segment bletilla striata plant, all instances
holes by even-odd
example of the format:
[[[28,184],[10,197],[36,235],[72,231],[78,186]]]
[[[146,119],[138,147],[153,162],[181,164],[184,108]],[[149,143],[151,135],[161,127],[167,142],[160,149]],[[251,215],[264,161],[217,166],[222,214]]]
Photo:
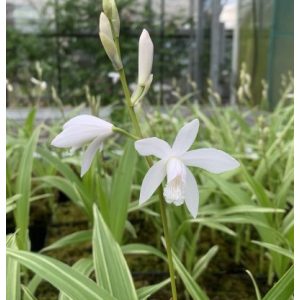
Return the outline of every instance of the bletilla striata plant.
[[[103,141],[111,136],[114,132],[118,132],[136,140],[135,147],[138,153],[142,156],[154,155],[161,160],[153,164],[150,158],[146,159],[150,168],[142,183],[139,202],[141,204],[148,200],[167,176],[167,184],[163,187],[158,192],[167,253],[173,300],[177,300],[175,277],[167,219],[164,202],[178,206],[184,203],[193,217],[197,216],[199,201],[199,194],[196,180],[188,167],[198,167],[213,173],[220,173],[237,168],[239,164],[234,158],[222,151],[213,148],[192,150],[188,151],[196,138],[199,127],[199,120],[194,120],[185,125],[178,133],[172,147],[166,142],[155,137],[144,138],[134,107],[138,103],[145,97],[151,85],[153,79],[152,68],[154,47],[148,31],[144,29],[141,34],[139,41],[138,70],[137,86],[134,92],[130,93],[127,82],[124,68],[122,62],[119,41],[120,23],[118,11],[114,0],[104,0],[99,22],[99,36],[105,50],[115,69],[118,73],[125,97],[125,101],[134,130],[134,135],[120,128],[115,127],[110,123],[93,116],[77,116],[66,123],[63,127],[63,131],[52,141],[52,146],[78,148],[90,143],[84,154],[81,171],[81,177],[87,172],[97,151],[102,149]]]

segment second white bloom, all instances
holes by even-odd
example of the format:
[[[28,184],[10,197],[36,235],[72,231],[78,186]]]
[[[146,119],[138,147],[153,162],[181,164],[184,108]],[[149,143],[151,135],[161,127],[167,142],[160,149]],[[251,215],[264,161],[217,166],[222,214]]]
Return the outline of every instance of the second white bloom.
[[[88,143],[90,143],[85,152],[83,158],[81,169],[81,177],[87,172],[90,167],[94,157],[96,153],[102,149],[103,145],[103,141],[108,137],[113,134],[113,125],[110,123],[94,116],[86,115],[80,115],[71,119],[63,125],[63,131],[56,136],[51,143],[51,145],[61,148],[69,148],[76,149],[81,147]]]
[[[188,151],[196,138],[199,127],[199,121],[195,119],[183,127],[178,133],[172,147],[165,141],[154,137],[140,140],[135,143],[135,147],[139,154],[143,156],[153,155],[161,159],[153,165],[147,173],[142,183],[139,202],[142,204],[148,200],[163,181],[167,175],[167,183],[164,189],[164,196],[167,203],[172,203],[177,206],[181,205],[185,203],[189,211],[194,218],[197,216],[199,203],[199,192],[195,178],[187,166],[198,167],[213,173],[220,173],[234,169],[239,166],[239,162],[223,151],[212,148],[206,148]]]

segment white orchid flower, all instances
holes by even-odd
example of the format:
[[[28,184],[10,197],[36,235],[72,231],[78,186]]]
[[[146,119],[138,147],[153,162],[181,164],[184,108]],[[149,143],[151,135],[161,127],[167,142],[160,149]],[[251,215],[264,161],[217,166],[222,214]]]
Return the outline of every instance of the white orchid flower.
[[[164,196],[167,203],[172,203],[178,206],[185,203],[189,211],[194,218],[197,216],[199,203],[199,193],[196,181],[188,166],[201,168],[205,170],[216,174],[235,169],[239,166],[239,162],[223,151],[212,148],[206,148],[188,151],[195,139],[197,135],[199,127],[199,121],[196,119],[183,126],[178,133],[172,147],[165,141],[155,137],[143,139],[135,142],[135,147],[138,153],[143,156],[153,155],[161,159],[153,165],[147,173],[142,183],[139,201],[140,205],[148,200],[167,176],[167,183],[164,189]]]
[[[88,115],[80,115],[71,119],[63,125],[63,131],[55,137],[51,143],[51,145],[61,148],[72,148],[72,150],[76,149],[81,147],[87,143],[91,142],[87,148],[84,154],[81,169],[81,177],[87,172],[90,167],[97,150],[101,151],[103,146],[103,141],[108,137],[113,134],[113,125],[108,122],[96,117]]]

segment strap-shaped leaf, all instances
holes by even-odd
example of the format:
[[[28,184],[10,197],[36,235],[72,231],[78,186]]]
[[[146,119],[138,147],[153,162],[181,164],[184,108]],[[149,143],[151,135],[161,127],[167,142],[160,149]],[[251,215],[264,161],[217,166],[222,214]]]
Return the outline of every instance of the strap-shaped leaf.
[[[85,276],[89,277],[92,272],[94,268],[93,261],[91,258],[82,258],[76,262],[72,267],[72,268]],[[71,300],[69,297],[62,293],[61,293],[59,297],[59,300]]]
[[[119,300],[134,300],[138,299],[136,293],[132,278],[121,249],[119,245],[115,240],[104,221],[96,205],[93,206],[94,215],[93,245],[94,266],[98,285],[109,291]]]
[[[7,249],[7,256],[14,259],[50,283],[73,300],[81,300],[85,299],[94,300],[117,300],[111,294],[104,289],[100,287],[94,282],[69,266],[57,260],[46,256],[25,251],[20,251],[11,249]]]
[[[40,131],[40,127],[37,127],[33,133],[29,140],[25,146],[22,155],[18,172],[17,180],[16,185],[16,193],[21,195],[21,198],[17,202],[15,213],[15,217],[17,228],[19,231],[17,238],[18,243],[18,247],[25,250],[28,246],[28,236],[29,214],[30,205],[31,185],[31,175],[33,163],[33,155],[37,144]]]
[[[291,266],[290,268],[280,279],[269,291],[263,298],[263,300],[281,300],[285,299],[287,300],[291,299],[292,296],[294,291],[294,266]]]
[[[149,298],[152,295],[170,283],[170,278],[167,279],[157,284],[152,285],[140,288],[137,292],[139,300],[145,300]]]
[[[8,257],[6,261],[6,299],[9,300],[19,300],[21,299],[21,295],[20,274],[20,266],[18,262],[9,257]],[[6,243],[7,247],[13,249],[17,249],[16,236],[16,234],[12,234],[7,236],[7,240]]]
[[[136,162],[137,153],[134,148],[132,141],[129,141],[126,146],[124,151],[124,155],[119,159],[119,163],[118,168],[114,174],[111,192],[111,197],[109,202],[110,208],[110,228],[115,238],[119,242],[121,242],[122,238],[128,211],[128,205],[130,200],[132,183],[133,179],[135,166]]]
[[[78,244],[83,243],[89,241],[91,241],[92,237],[92,230],[81,230],[83,231],[78,231],[71,234],[67,235],[56,241],[50,245],[42,249],[41,252],[47,252],[45,251],[55,250],[64,247]]]
[[[26,299],[33,300],[37,300],[37,299],[30,290],[29,288],[23,285],[22,284],[22,289],[24,293],[24,299],[26,296]]]

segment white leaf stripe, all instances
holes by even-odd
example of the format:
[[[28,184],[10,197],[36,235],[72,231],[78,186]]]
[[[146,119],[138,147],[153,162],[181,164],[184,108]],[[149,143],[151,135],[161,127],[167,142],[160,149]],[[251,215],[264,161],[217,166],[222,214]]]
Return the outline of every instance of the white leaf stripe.
[[[20,267],[19,263],[11,258],[7,258],[6,263],[6,278],[7,276],[6,285],[6,289],[7,293],[6,295],[7,299],[18,300],[22,299],[21,298],[20,279]],[[16,238],[16,234],[12,234],[7,236],[6,243],[7,247],[13,249],[17,249]]]
[[[31,253],[26,251],[18,251],[7,249],[7,255],[15,259],[20,263],[24,265],[49,282],[64,293],[73,300],[80,300],[84,299],[95,300],[117,300],[103,289],[99,287],[91,280],[70,267],[61,262],[51,258],[38,254]]]
[[[77,261],[77,262],[73,264],[72,269],[73,269],[79,272],[85,276],[89,277],[91,273],[92,273],[94,269],[93,260],[90,258],[82,258]],[[62,293],[60,293],[59,300],[73,300],[69,298],[69,297]]]
[[[94,205],[94,221],[93,244],[94,265],[98,284],[112,291],[112,294],[119,300],[138,300],[136,292],[130,272],[119,245],[114,239],[110,231],[102,217],[96,205]]]

